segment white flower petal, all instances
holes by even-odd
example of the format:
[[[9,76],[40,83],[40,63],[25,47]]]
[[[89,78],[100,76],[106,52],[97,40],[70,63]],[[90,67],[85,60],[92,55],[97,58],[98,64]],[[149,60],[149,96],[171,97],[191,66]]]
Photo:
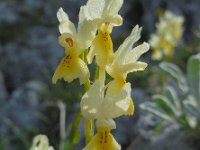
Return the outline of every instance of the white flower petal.
[[[88,0],[87,4],[81,8],[81,12],[79,15],[79,20],[81,21],[85,20],[83,19],[90,20],[99,19],[99,24],[101,24],[105,22],[108,22],[112,24],[112,26],[118,26],[122,24],[122,20],[121,16],[118,15],[118,12],[121,7],[123,3],[123,0]]]
[[[139,59],[142,54],[146,53],[149,49],[149,44],[145,42],[144,43],[136,47],[128,53],[127,57],[126,58],[125,63],[131,63],[135,62]]]
[[[137,62],[127,64],[123,65],[120,66],[118,71],[122,73],[120,74],[126,74],[132,72],[143,71],[147,66],[147,64],[146,63],[137,61]]]
[[[87,4],[84,6],[82,6],[82,13],[84,13],[84,16],[80,16],[79,19],[84,20],[85,18],[85,16],[88,20],[97,19],[95,18],[100,18],[102,16],[104,8],[106,3],[105,4],[105,0],[88,0]]]
[[[38,135],[34,137],[32,145],[30,149],[31,150],[54,150],[54,148],[53,147],[49,145],[49,141],[46,135]]]
[[[76,33],[76,30],[74,25],[69,19],[68,15],[64,12],[62,8],[60,8],[57,13],[57,17],[60,23],[59,28],[59,30],[61,34],[65,33],[69,33],[73,35],[77,34]]]
[[[80,103],[81,111],[84,117],[87,118],[91,119],[95,119],[97,118],[99,114],[99,110],[101,106],[101,94],[100,83],[99,81],[95,81],[93,85],[90,88],[83,96]]]
[[[122,115],[126,115],[132,99],[130,98],[131,87],[130,83],[126,83],[122,89],[118,94],[110,96],[109,94],[109,96],[106,94],[105,98],[103,97],[104,91],[101,91],[100,82],[97,80],[91,87],[84,95],[82,98],[80,105],[81,105],[81,111],[83,115],[85,118],[94,119],[110,119],[118,117]]]
[[[112,16],[117,14],[122,6],[123,2],[123,0],[105,0],[106,4],[104,10],[103,17],[104,15],[107,16]]]
[[[88,67],[85,62],[81,59],[79,59],[78,62],[79,69],[78,74],[79,74],[78,77],[80,80],[80,84],[84,84],[85,83],[89,80],[90,76],[90,73]]]
[[[122,17],[119,15],[112,15],[114,16],[109,16],[102,21],[105,22],[110,22],[112,26],[118,26],[122,25],[123,21]],[[111,31],[112,31],[112,30],[111,29]]]
[[[101,112],[99,118],[114,118],[118,117],[122,115],[126,115],[126,111],[127,111],[130,105],[130,101],[132,100],[130,96],[131,88],[131,87],[130,83],[126,83],[123,88],[120,92],[119,94],[111,96],[106,96],[105,100],[102,103],[101,108]]]
[[[95,123],[97,128],[100,127],[105,126],[110,128],[108,129],[116,129],[116,124],[114,120],[112,119],[97,119],[96,123]]]
[[[86,49],[91,46],[91,44],[95,37],[97,29],[98,22],[97,18],[96,20],[88,20],[84,19],[87,17],[80,17],[80,16],[84,16],[83,7],[81,7],[80,11],[79,16],[79,17],[78,34],[77,39],[81,49]],[[82,15],[80,15],[81,14],[82,12]]]
[[[133,29],[131,33],[120,46],[118,49],[115,54],[115,58],[113,62],[113,64],[123,64],[124,61],[126,56],[128,53],[132,48],[134,43],[138,41],[140,37],[141,29],[143,29],[138,27],[140,26],[136,25]]]

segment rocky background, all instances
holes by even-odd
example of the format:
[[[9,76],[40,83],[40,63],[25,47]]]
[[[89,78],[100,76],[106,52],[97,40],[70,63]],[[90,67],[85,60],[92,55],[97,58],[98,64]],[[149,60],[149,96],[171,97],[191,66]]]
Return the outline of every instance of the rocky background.
[[[59,116],[60,110],[57,103],[61,101],[65,104],[67,113],[66,120],[68,127],[72,120],[75,112],[79,109],[77,105],[82,93],[82,89],[76,81],[69,85],[63,82],[56,85],[51,85],[51,78],[58,63],[64,52],[62,48],[58,45],[57,39],[59,35],[56,14],[58,8],[62,6],[69,16],[71,20],[77,24],[79,8],[81,5],[86,3],[86,0],[62,0],[58,1],[50,0],[1,0],[0,3],[0,150],[17,150],[28,149],[34,136],[40,133],[47,134],[52,144],[57,148],[60,139],[59,130]],[[117,120],[117,129],[114,133],[115,137],[122,145],[122,149],[133,150],[188,150],[192,149],[185,141],[186,139],[182,135],[176,125],[172,125],[164,122],[165,128],[156,133],[155,128],[160,119],[152,115],[143,113],[137,106],[141,103],[151,99],[149,92],[146,87],[146,79],[134,80],[138,78],[130,77],[130,81],[133,82],[134,87],[133,94],[136,109],[134,117],[122,117]],[[138,24],[143,26],[142,39],[148,41],[150,35],[155,29],[155,23],[158,19],[157,12],[160,8],[170,10],[185,17],[184,32],[183,41],[191,45],[193,44],[194,34],[200,23],[200,0],[175,0],[171,1],[163,0],[125,0],[125,1],[120,13],[124,18],[124,26],[114,29],[113,35],[116,46],[120,44],[122,39],[128,34],[134,25]],[[82,146],[80,142],[75,149],[80,150]],[[149,62],[150,54],[145,55],[145,56]],[[82,131],[82,124],[79,129]]]

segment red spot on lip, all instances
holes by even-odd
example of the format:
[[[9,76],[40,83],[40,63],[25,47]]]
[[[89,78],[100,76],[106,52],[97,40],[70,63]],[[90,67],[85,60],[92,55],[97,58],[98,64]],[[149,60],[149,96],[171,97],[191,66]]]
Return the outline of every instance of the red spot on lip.
[[[66,38],[66,40],[65,40],[69,46],[69,47],[73,47],[73,42],[72,38]]]

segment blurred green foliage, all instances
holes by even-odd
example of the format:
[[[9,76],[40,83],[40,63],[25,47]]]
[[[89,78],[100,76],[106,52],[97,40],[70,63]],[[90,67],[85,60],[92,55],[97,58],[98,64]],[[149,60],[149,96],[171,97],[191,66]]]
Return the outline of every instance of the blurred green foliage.
[[[200,123],[200,53],[197,54],[190,57],[187,63],[187,75],[184,74],[179,67],[171,63],[163,62],[160,64],[160,68],[173,78],[171,85],[166,85],[166,80],[161,94],[157,94],[152,97],[153,101],[144,103],[140,105],[142,109],[152,113],[163,119],[168,121],[172,123],[176,123],[177,124],[190,134],[187,134],[193,141],[200,140],[200,129],[199,131]]]

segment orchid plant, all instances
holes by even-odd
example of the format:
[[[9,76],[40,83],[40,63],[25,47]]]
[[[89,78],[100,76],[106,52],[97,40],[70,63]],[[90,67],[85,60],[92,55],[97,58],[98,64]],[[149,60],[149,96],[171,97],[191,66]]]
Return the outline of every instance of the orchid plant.
[[[175,48],[178,44],[182,36],[183,32],[183,26],[184,18],[181,16],[179,16],[170,11],[166,11],[163,15],[159,17],[159,21],[156,25],[156,33],[152,34],[149,42],[151,46],[153,51],[152,55],[152,59],[155,60],[171,59],[174,53],[175,49]]]
[[[77,78],[80,80],[80,84],[85,84],[85,93],[82,97],[80,104],[81,115],[84,118],[86,145],[83,149],[86,150],[120,150],[121,146],[117,142],[111,134],[111,130],[116,128],[115,118],[125,115],[133,115],[134,111],[134,104],[131,97],[131,84],[126,81],[127,74],[131,72],[142,71],[147,67],[147,64],[139,61],[137,61],[141,55],[149,50],[149,45],[145,42],[133,49],[133,46],[140,38],[141,29],[137,24],[133,29],[131,33],[115,52],[113,49],[113,44],[111,36],[113,27],[122,25],[123,21],[122,17],[118,13],[123,3],[123,0],[88,0],[87,4],[80,8],[79,17],[79,21],[77,29],[76,29],[74,24],[70,21],[68,16],[61,7],[58,11],[57,16],[59,23],[59,30],[61,35],[58,40],[60,45],[65,48],[65,53],[58,66],[53,77],[52,81],[55,85],[58,79],[63,79],[68,82],[70,82]],[[94,59],[96,63],[96,72],[94,81],[90,81],[90,73],[88,65],[89,64],[93,63]],[[109,74],[113,79],[108,83],[106,79],[106,74]],[[97,133],[94,133],[95,126]]]

